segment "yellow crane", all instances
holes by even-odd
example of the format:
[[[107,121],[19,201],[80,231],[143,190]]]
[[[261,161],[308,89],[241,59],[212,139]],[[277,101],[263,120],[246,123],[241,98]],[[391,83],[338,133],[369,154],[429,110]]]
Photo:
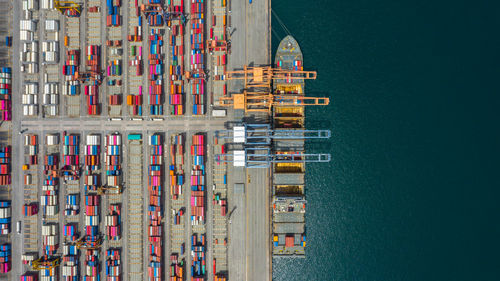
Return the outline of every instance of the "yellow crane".
[[[86,239],[87,236],[83,236],[76,241],[75,240],[75,244],[78,249],[95,250],[100,248],[102,244],[102,239],[99,237],[97,237],[96,241],[91,241]]]
[[[308,97],[296,95],[275,95],[263,92],[250,92],[244,91],[244,94],[234,94],[230,97],[223,97],[219,98],[218,106],[228,107],[232,107],[235,109],[241,109],[246,111],[244,112],[270,112],[273,106],[310,106],[329,105],[329,98]]]
[[[55,268],[60,265],[60,257],[54,257],[50,258],[46,256],[43,256],[32,262],[32,269],[35,270],[46,270],[46,269],[50,270]]]
[[[99,186],[97,189],[99,195],[118,195],[122,193],[122,186]]]
[[[54,1],[54,5],[56,9],[64,15],[70,17],[79,17],[81,13],[81,5],[76,3],[73,1],[65,0],[67,1],[55,0]]]

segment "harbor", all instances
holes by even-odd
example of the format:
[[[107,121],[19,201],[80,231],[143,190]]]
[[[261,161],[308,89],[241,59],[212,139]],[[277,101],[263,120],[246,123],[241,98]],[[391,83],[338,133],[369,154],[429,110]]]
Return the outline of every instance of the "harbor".
[[[328,98],[305,97],[305,81],[317,78],[315,71],[305,71],[298,43],[291,39],[300,57],[291,59],[278,53],[276,62],[272,63],[270,1],[184,0],[98,0],[86,1],[24,0],[11,2],[12,26],[8,41],[10,59],[2,66],[3,118],[0,134],[2,147],[0,214],[6,230],[0,237],[5,257],[0,277],[9,280],[219,280],[272,280],[272,256],[300,257],[306,255],[306,237],[304,217],[306,198],[303,178],[307,162],[330,162],[330,154],[307,154],[303,143],[308,139],[327,139],[330,131],[307,131],[304,124],[304,107],[329,105]]]

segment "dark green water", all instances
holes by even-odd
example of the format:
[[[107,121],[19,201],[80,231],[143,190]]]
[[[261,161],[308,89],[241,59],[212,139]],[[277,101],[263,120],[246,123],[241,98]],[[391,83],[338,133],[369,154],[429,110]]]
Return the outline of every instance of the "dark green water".
[[[307,83],[306,92],[310,95],[325,95],[331,98],[332,106],[308,110],[308,128],[331,128],[334,136],[329,143],[309,143],[309,151],[331,153],[334,160],[328,165],[308,165],[307,259],[274,259],[274,280],[500,280],[500,1],[422,1],[324,0],[306,1],[272,0],[273,8],[291,31],[303,50],[305,68],[318,70],[318,80]],[[282,39],[285,34],[273,20],[273,27]],[[279,41],[274,36],[274,51]]]

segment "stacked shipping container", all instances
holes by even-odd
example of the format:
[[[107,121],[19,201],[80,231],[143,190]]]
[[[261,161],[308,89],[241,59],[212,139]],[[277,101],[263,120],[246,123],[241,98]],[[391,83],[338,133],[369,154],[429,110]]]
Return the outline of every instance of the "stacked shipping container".
[[[191,238],[191,243],[192,249],[191,253],[192,257],[191,276],[191,281],[204,281],[206,272],[206,259],[205,255],[206,249],[206,243],[205,234],[201,234],[199,240],[197,235],[193,234]]]
[[[11,147],[9,146],[3,146],[1,147],[0,148],[0,185],[10,185],[11,181]]]
[[[90,245],[94,245],[98,243],[99,237],[99,211],[100,199],[99,195],[85,195],[85,237],[84,241]],[[89,249],[86,251],[85,268],[85,273],[84,280],[91,281],[95,281],[99,280],[99,259],[98,261],[99,254],[98,250],[93,250]]]
[[[64,144],[63,148],[64,162],[63,173],[65,180],[79,180],[80,163],[79,154],[80,135],[65,135],[63,138],[63,144]]]
[[[0,234],[2,235],[9,234],[11,230],[11,202],[9,201],[0,201]]]
[[[85,157],[85,187],[87,191],[91,190],[95,192],[100,184],[100,175],[98,171],[100,168],[100,135],[88,135],[86,138],[86,144],[84,153]]]
[[[25,165],[36,165],[38,164],[38,160],[37,156],[38,152],[38,136],[36,135],[25,135],[24,144],[28,152],[28,157],[26,162]]]
[[[4,244],[0,245],[0,273],[6,273],[10,271],[11,269],[11,245],[9,244]]]
[[[2,67],[0,70],[0,108],[1,120],[10,121],[11,119],[11,93],[12,75],[10,67]]]
[[[58,229],[58,225],[56,224],[46,224],[42,225],[42,236],[43,254],[48,256],[52,256],[56,254],[58,248],[59,242]]]
[[[121,24],[121,18],[119,9],[121,0],[108,0],[106,1],[107,5],[107,9],[108,13],[106,20],[107,20],[107,25],[108,27],[113,26],[120,26]]]
[[[163,37],[160,33],[160,29],[151,29],[150,39],[149,72],[149,93],[150,115],[163,115],[163,97],[163,71],[164,71],[162,50],[163,42]]]
[[[120,205],[116,204],[111,204],[109,207],[109,213],[105,218],[106,236],[108,240],[119,240],[121,237],[121,209]]]
[[[120,281],[121,271],[121,265],[120,250],[118,249],[110,249],[106,251],[106,255],[107,257],[105,266],[106,276],[107,276],[106,281]]]
[[[87,97],[87,101],[88,113],[90,115],[100,115],[99,102],[99,82],[95,80],[91,79],[90,81],[90,85],[84,85],[85,93]],[[87,46],[87,64],[90,68],[91,73],[100,75],[100,60],[101,50],[100,46],[96,45]]]
[[[185,276],[184,275],[185,268],[184,261],[179,261],[178,259],[178,255],[173,253],[170,257],[171,269],[170,281],[184,281]]]
[[[173,135],[171,139],[170,153],[170,157],[171,161],[169,169],[170,183],[170,194],[173,200],[178,200],[179,196],[183,192],[182,187],[184,184],[184,172],[183,168],[184,162],[184,146],[183,135],[179,134],[177,135]]]
[[[204,135],[198,134],[193,136],[193,140],[191,148],[191,154],[193,158],[193,165],[191,173],[191,221],[192,225],[205,224],[205,191],[205,175],[204,156],[205,154]]]
[[[182,20],[177,19],[175,20],[168,21],[168,25],[171,26],[171,33],[169,41],[169,45],[171,46],[171,64],[169,67],[170,95],[169,102],[171,106],[171,115],[183,115],[184,111],[185,93],[183,76],[185,71],[184,68],[184,32],[185,26]],[[168,9],[172,12],[183,14],[184,10],[183,0],[181,0],[179,5],[175,5],[172,0]]]
[[[162,280],[162,226],[162,208],[163,168],[163,143],[162,136],[158,134],[154,134],[149,137],[150,153],[149,180],[149,201],[148,214],[149,218],[148,235],[150,244],[150,255],[148,272],[150,281]]]
[[[75,245],[64,245],[63,248],[62,271],[62,275],[65,281],[80,281],[79,274],[79,251]]]
[[[121,188],[121,178],[122,174],[121,167],[121,144],[122,140],[120,134],[114,134],[110,135],[107,135],[105,139],[105,153],[106,175],[107,183],[108,187],[113,187],[117,190]]]
[[[206,197],[205,180],[205,167],[204,163],[205,149],[205,135],[201,134],[195,134],[192,138],[191,154],[193,158],[193,165],[191,173],[191,225],[201,225],[205,223],[205,207]],[[191,280],[204,280],[206,271],[206,261],[205,254],[206,248],[205,233],[200,233],[198,234],[193,231],[191,245],[192,264],[191,273]]]
[[[62,72],[65,76],[64,78],[63,91],[63,95],[75,96],[80,94],[80,82],[77,78],[79,72],[80,56],[80,50],[68,50],[66,52],[67,58],[62,68]]]
[[[57,214],[58,210],[58,195],[59,179],[58,175],[59,171],[59,154],[55,153],[51,155],[45,155],[44,160],[44,175],[46,175],[46,178],[43,182],[41,198],[41,204],[43,208],[44,215],[49,215],[53,216]],[[54,145],[58,145],[59,143],[58,137],[55,135],[48,135],[46,138],[46,142],[48,146]]]
[[[190,58],[192,77],[191,82],[191,91],[193,98],[193,104],[192,113],[195,115],[201,115],[205,114],[205,110],[204,106],[205,102],[205,64],[204,66],[205,44],[204,31],[205,27],[204,0],[192,0],[191,5],[191,54]]]

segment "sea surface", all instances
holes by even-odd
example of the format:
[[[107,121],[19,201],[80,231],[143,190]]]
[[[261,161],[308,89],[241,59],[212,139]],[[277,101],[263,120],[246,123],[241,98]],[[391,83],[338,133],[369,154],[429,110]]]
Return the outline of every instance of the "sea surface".
[[[306,83],[306,95],[331,97],[331,106],[308,109],[307,126],[312,129],[332,129],[332,139],[327,142],[312,142],[308,144],[308,152],[329,152],[334,160],[328,164],[311,164],[307,166],[307,257],[303,259],[273,259],[273,280],[382,280],[387,281],[420,280],[500,280],[500,1],[318,0],[310,1],[272,0],[272,7],[299,43],[303,51],[305,69],[318,71],[318,80]],[[286,33],[273,18],[273,52]]]

